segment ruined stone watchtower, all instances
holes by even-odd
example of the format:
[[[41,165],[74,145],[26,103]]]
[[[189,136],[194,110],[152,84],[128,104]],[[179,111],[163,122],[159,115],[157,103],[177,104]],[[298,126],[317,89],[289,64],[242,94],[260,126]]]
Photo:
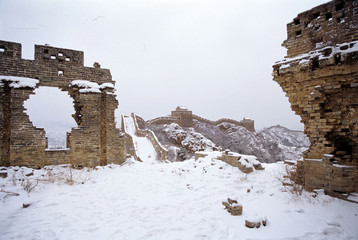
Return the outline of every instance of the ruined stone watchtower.
[[[291,23],[287,24],[287,38],[282,45],[287,48],[287,57],[273,66],[273,73],[274,79],[282,88],[288,97],[293,110],[300,116],[305,126],[305,132],[311,141],[311,146],[304,154],[304,162],[298,162],[296,180],[304,185],[306,190],[321,188],[332,192],[347,192],[358,191],[358,0],[335,0],[299,14]]]
[[[91,166],[104,165],[108,163],[122,163],[125,158],[124,140],[115,124],[114,110],[119,106],[114,93],[114,82],[108,69],[102,69],[99,64],[95,63],[93,68],[83,66],[83,52],[72,50],[40,45],[35,45],[35,60],[26,60],[21,58],[21,44],[12,42],[0,41],[0,165],[6,166],[13,165],[19,165],[31,167],[40,167],[51,164],[71,164],[77,166]],[[44,129],[34,127],[25,111],[23,103],[34,93],[34,89],[41,86],[54,87],[67,92],[73,99],[75,112],[73,116],[78,126],[67,135],[67,149],[54,151],[47,148],[47,140]]]
[[[171,116],[173,119],[177,119],[178,123],[181,127],[193,127],[193,116],[192,111],[189,111],[186,107],[180,106],[178,106],[175,111],[173,111],[171,112]]]

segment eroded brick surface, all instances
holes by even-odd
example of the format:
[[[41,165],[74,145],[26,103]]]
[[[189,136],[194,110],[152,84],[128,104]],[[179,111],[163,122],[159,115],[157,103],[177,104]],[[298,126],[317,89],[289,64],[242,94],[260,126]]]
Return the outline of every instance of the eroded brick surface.
[[[343,1],[337,0],[322,5],[300,14],[287,26],[288,37],[283,44],[287,49],[288,56],[274,65],[274,79],[282,88],[288,97],[292,108],[301,118],[305,126],[305,132],[311,141],[311,146],[304,154],[304,161],[297,166],[299,169],[296,181],[303,183],[307,190],[322,188],[329,190],[343,192],[358,191],[358,43],[358,1],[354,0]]]

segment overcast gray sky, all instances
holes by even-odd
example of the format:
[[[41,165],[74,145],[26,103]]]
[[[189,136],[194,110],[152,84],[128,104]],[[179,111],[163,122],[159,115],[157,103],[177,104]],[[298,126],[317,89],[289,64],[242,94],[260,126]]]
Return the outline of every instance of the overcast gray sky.
[[[286,49],[280,46],[286,38],[286,25],[301,12],[326,2],[326,0],[162,0],[31,0],[0,0],[0,39],[22,43],[24,59],[34,59],[34,44],[48,44],[52,46],[85,51],[85,66],[92,66],[95,61],[99,62],[103,68],[109,68],[116,83],[117,93],[120,104],[118,114],[129,114],[133,112],[147,120],[155,117],[167,115],[179,105],[186,106],[196,114],[209,119],[214,120],[225,117],[239,120],[245,117],[255,119],[256,129],[278,124],[294,129],[303,130],[300,118],[293,113],[287,99],[278,84],[272,81],[272,64],[285,56]]]

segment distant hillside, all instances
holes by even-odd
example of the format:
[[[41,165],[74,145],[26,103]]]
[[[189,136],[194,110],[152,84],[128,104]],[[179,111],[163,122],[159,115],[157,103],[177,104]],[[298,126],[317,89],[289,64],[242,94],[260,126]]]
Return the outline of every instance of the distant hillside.
[[[225,150],[226,149],[244,154],[249,154],[254,155],[262,162],[273,162],[291,159],[302,159],[302,153],[309,145],[309,141],[302,132],[290,130],[280,126],[276,126],[265,129],[258,133],[248,131],[246,128],[225,122],[216,125],[203,122],[194,119],[194,128],[182,128],[176,124],[155,124],[149,125],[149,128],[155,132],[159,140],[169,149],[172,160],[181,160],[191,157],[196,150],[204,150],[208,148]]]
[[[282,145],[298,147],[304,147],[308,148],[310,144],[309,140],[305,134],[301,131],[297,131],[291,130],[279,125],[275,126],[263,129],[260,133],[261,134],[267,138],[270,138],[278,143],[282,144]]]

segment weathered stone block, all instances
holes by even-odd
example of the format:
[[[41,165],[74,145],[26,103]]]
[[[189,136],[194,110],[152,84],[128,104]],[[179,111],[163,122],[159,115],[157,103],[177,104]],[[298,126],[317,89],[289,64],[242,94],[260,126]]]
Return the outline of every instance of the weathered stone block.
[[[236,201],[238,200],[233,200],[229,198],[228,197],[227,201],[223,201],[222,204],[223,205],[224,205],[226,210],[232,215],[234,216],[238,216],[242,215],[243,208],[241,204]]]
[[[0,172],[0,177],[2,178],[6,178],[8,175],[8,173],[6,172]]]

